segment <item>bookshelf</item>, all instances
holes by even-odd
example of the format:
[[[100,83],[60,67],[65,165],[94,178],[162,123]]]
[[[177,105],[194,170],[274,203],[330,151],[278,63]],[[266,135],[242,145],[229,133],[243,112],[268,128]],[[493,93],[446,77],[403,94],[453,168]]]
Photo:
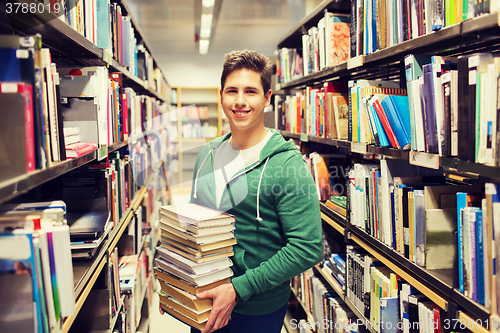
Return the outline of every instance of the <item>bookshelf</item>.
[[[353,44],[351,44],[351,56],[347,61],[315,71],[308,75],[277,84],[276,88],[284,98],[305,90],[306,86],[320,88],[327,82],[345,82],[359,80],[388,80],[400,82],[401,88],[406,86],[404,59],[408,54],[450,56],[459,56],[482,52],[495,52],[499,50],[498,43],[500,39],[500,17],[498,11],[479,15],[425,34],[361,55],[352,56]],[[357,245],[421,292],[443,310],[447,321],[455,321],[476,322],[468,329],[473,332],[490,332],[494,331],[490,324],[498,318],[487,307],[466,297],[458,289],[457,274],[454,269],[426,269],[417,265],[381,241],[351,223],[348,210],[347,219],[341,216],[320,202],[322,221],[333,228],[327,229],[344,236],[347,244]],[[449,180],[449,184],[474,184],[484,182],[499,183],[500,167],[464,160],[456,156],[443,156],[416,151],[385,148],[362,142],[355,142],[308,134],[299,129],[293,132],[278,127],[285,138],[293,139],[308,151],[318,150],[325,154],[343,154],[350,162],[377,163],[382,159],[391,160],[396,159],[406,161],[410,164],[430,169],[437,169]],[[331,1],[325,0],[277,43],[277,49],[297,49],[297,54],[302,55],[302,37],[325,16],[324,11],[336,13],[352,13],[351,7],[354,2]],[[358,318],[366,320],[360,312],[344,294],[336,281],[329,276],[321,267],[315,267],[316,275],[322,276],[328,285],[332,287],[351,309]]]
[[[175,87],[177,106],[177,128],[178,136],[176,141],[177,147],[174,156],[177,160],[178,167],[177,178],[179,185],[173,187],[175,192],[184,193],[189,193],[191,189],[190,185],[192,177],[193,168],[197,154],[202,145],[218,136],[222,135],[223,124],[224,122],[220,102],[220,95],[218,87]]]
[[[115,205],[121,214],[93,256],[88,259],[73,259],[73,281],[76,313],[62,318],[49,333],[78,332],[90,327],[96,332],[147,331],[149,324],[148,318],[151,305],[151,293],[154,288],[152,260],[157,234],[158,206],[170,203],[170,194],[167,177],[171,160],[167,152],[170,145],[169,133],[165,130],[169,121],[167,115],[171,102],[170,88],[159,65],[153,57],[140,29],[132,17],[130,18],[133,37],[146,57],[141,78],[136,73],[141,72],[126,64],[110,48],[100,47],[80,30],[70,26],[68,21],[46,12],[5,14],[0,22],[0,32],[7,35],[24,36],[40,35],[41,47],[50,49],[51,62],[58,68],[105,67],[108,73],[119,73],[122,78],[120,89],[123,94],[128,87],[145,103],[143,111],[135,107],[124,110],[120,104],[120,113],[126,111],[129,117],[138,118],[139,131],[131,127],[128,138],[124,138],[125,129],[116,129],[121,138],[100,146],[95,150],[76,158],[55,162],[51,165],[39,166],[35,170],[0,182],[0,205],[51,200],[39,193],[72,172],[93,165],[116,161],[116,176],[127,159],[127,164],[130,168],[123,171],[120,186],[126,184],[131,197],[109,205]],[[121,295],[112,306],[112,293],[121,281],[113,281],[110,272],[113,264],[118,265],[111,258],[115,251],[128,251],[129,246],[136,247],[134,254],[145,261],[138,270],[145,279],[141,279],[141,285],[136,287],[141,295],[133,295],[134,304],[129,304],[130,295]],[[108,5],[120,8],[122,17],[131,16],[126,0],[111,0]],[[130,233],[133,228],[141,228],[141,239],[130,244]],[[129,321],[131,306],[135,308],[137,322]],[[150,234],[142,235],[143,222],[150,225]],[[38,1],[24,0],[18,2],[29,5],[39,5]],[[79,0],[74,3],[83,7],[83,0]],[[113,180],[113,187],[119,183]],[[121,188],[121,196],[126,190]],[[59,125],[62,132],[62,120]],[[115,34],[109,38],[117,38]]]

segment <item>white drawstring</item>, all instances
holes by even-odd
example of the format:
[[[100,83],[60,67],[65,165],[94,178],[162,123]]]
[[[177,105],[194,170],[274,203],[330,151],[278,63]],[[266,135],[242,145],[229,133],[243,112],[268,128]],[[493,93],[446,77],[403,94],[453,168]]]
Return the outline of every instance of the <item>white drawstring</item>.
[[[200,173],[203,166],[208,157],[212,152],[211,149],[208,154],[206,156],[201,164],[201,165],[198,169],[195,179],[194,190],[193,194],[193,198],[197,199],[197,184],[199,173]]]
[[[261,183],[265,169],[270,157],[267,157],[267,158],[262,171],[260,177],[258,185],[257,194],[257,215],[256,220],[260,222],[263,220],[260,216],[259,203],[260,189]]]

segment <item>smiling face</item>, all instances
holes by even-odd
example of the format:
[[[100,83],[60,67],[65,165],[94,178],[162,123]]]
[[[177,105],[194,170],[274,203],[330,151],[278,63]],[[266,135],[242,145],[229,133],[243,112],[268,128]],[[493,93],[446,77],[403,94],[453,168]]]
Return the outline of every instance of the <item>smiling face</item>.
[[[263,119],[264,115],[264,108],[270,104],[272,92],[270,89],[265,93],[262,85],[260,76],[257,72],[244,68],[235,70],[228,75],[225,82],[224,87],[221,91],[221,102],[223,110],[228,119],[233,135],[243,133],[250,135],[259,133],[265,130]]]

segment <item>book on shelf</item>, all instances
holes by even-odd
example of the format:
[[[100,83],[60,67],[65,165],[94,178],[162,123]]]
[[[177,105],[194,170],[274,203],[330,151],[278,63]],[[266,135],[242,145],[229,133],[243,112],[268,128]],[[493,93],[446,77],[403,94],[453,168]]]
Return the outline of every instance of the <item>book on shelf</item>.
[[[81,157],[82,156],[94,151],[97,149],[97,144],[94,142],[77,142],[75,143],[68,144],[65,146],[66,156],[68,159]]]
[[[5,118],[1,127],[0,142],[0,149],[4,161],[0,167],[0,181],[4,181],[30,172],[36,170],[34,126],[33,111],[33,107],[32,86],[22,83],[0,82],[0,101],[5,108],[4,112]]]

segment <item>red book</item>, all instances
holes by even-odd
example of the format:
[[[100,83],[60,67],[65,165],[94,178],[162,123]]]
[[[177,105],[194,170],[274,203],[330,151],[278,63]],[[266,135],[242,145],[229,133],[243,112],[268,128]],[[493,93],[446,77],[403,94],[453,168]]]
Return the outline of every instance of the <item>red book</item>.
[[[123,140],[127,140],[129,136],[129,122],[128,103],[128,99],[127,94],[122,94],[122,105],[123,127],[122,125],[123,133]]]
[[[300,92],[297,92],[296,97],[297,95],[296,104],[296,133],[301,133],[301,118],[302,100],[301,96],[302,97]]]
[[[3,110],[7,113],[15,113],[19,116],[11,119],[24,118],[24,124],[9,124],[14,136],[5,137],[4,145],[10,145],[14,148],[12,152],[25,150],[25,160],[26,158],[25,170],[17,170],[26,173],[36,170],[35,157],[34,122],[34,117],[32,93],[32,86],[24,83],[10,82],[0,83],[0,93],[4,94],[1,99]],[[22,139],[13,144],[8,142],[11,139],[22,138],[18,135],[24,136],[24,150],[21,146]],[[11,171],[16,172],[15,166],[21,167],[19,159],[16,163],[11,164],[13,168]],[[4,147],[3,154],[9,154],[10,149]],[[15,132],[24,128],[24,134]],[[5,133],[11,133],[8,128],[5,128]],[[15,154],[9,157],[16,159]],[[8,174],[8,170],[2,170]],[[0,141],[3,139],[0,136]],[[3,120],[6,121],[5,116]]]
[[[384,129],[390,142],[391,142],[392,147],[397,149],[401,149],[387,117],[379,100],[377,96],[373,96],[373,105],[381,122]]]
[[[68,158],[76,158],[80,157],[97,149],[97,144],[92,142],[92,143],[79,142],[79,143],[70,144],[65,146],[67,159]]]

